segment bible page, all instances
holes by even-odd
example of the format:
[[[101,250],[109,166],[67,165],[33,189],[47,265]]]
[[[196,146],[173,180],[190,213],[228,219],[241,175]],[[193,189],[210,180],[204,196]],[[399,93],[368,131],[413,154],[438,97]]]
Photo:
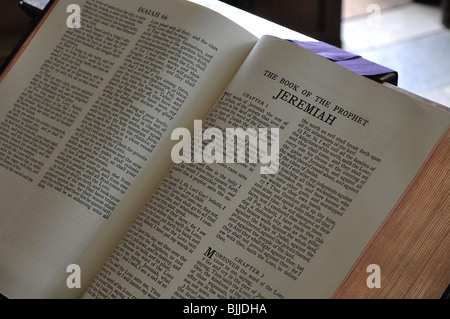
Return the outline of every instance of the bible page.
[[[329,298],[343,280],[372,237],[383,223],[449,125],[449,114],[431,107],[345,69],[290,42],[269,36],[261,39],[204,122],[199,118],[192,142],[183,144],[179,134],[175,134],[174,147],[181,157],[170,171],[89,289],[88,298]],[[238,141],[244,135],[247,142],[240,154]]]
[[[203,117],[221,93],[256,41],[255,37],[219,14],[187,1],[89,1],[78,1],[75,6],[69,1],[59,1],[53,6],[41,25],[2,77],[0,88],[2,103],[0,112],[0,290],[6,297],[54,297],[79,296],[98,269],[172,163],[167,149],[173,127],[186,126],[195,118]],[[81,270],[81,288],[71,289],[66,282],[71,272],[66,271],[69,265],[78,265]]]

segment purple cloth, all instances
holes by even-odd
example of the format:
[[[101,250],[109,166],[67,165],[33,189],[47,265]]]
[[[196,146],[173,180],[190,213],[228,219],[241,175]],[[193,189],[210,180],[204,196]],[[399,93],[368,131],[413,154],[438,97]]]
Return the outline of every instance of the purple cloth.
[[[370,61],[365,59],[358,55],[346,51],[326,43],[323,42],[288,40],[294,43],[332,61],[354,72],[364,76],[373,76],[391,73],[397,73],[396,71]]]

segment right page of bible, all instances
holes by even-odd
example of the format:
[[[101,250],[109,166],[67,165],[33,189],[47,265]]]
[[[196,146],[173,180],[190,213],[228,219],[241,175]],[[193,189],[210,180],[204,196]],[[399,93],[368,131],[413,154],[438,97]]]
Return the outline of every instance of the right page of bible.
[[[225,134],[227,128],[267,128],[271,133],[270,146],[279,146],[279,153],[264,142],[257,145],[268,150],[258,163],[176,163],[89,289],[89,297],[262,298],[328,298],[332,295],[410,184],[450,123],[449,115],[349,71],[292,43],[268,36],[261,39],[203,124],[203,129],[218,128]],[[204,149],[213,140],[212,136],[203,136]]]

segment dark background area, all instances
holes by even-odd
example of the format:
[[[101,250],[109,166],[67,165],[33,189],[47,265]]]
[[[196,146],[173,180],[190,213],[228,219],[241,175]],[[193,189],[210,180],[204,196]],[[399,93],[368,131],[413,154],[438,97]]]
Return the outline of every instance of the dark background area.
[[[342,43],[341,38],[341,24],[343,12],[342,11],[344,0],[251,0],[220,0],[220,1],[234,6],[301,33],[321,41],[340,47]],[[414,2],[442,6],[444,26],[450,27],[450,8],[449,6],[450,0],[414,0]],[[386,0],[383,2],[388,2],[391,0]]]
[[[339,47],[341,46],[340,31],[342,4],[341,0],[268,0],[263,1],[251,0],[221,0],[221,1],[257,15],[266,19],[294,30],[311,37]]]

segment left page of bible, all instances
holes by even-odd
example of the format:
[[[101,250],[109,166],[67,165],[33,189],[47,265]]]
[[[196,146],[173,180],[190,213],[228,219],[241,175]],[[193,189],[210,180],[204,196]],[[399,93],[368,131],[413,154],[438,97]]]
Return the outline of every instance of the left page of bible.
[[[171,165],[169,144],[165,143],[174,127],[188,127],[195,118],[203,118],[255,43],[255,37],[229,20],[203,7],[184,1],[168,1],[154,0],[129,3],[118,1],[77,1],[80,11],[80,28],[69,28],[70,1],[59,1],[52,8],[36,31],[0,79],[0,236],[0,292],[8,298],[78,297],[111,251],[139,210]],[[69,289],[66,283],[67,267],[73,263],[81,268],[81,289]]]

